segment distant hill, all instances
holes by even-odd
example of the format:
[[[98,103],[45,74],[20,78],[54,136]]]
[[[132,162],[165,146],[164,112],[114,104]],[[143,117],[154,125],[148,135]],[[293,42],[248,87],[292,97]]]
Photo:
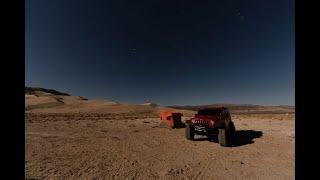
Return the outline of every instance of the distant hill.
[[[173,106],[161,107],[155,103],[147,102],[142,104],[120,103],[103,99],[89,100],[83,97],[71,95],[67,93],[58,91],[53,89],[49,89],[36,87],[25,87],[25,110],[35,112],[98,112],[109,113],[132,112],[154,112],[165,109],[177,110],[177,109],[185,114],[193,114],[198,110],[202,108],[213,107],[226,107],[233,113],[237,114],[275,113],[295,113],[295,107],[293,106],[282,105],[278,106],[267,106],[247,104],[215,104],[192,106]]]
[[[275,113],[292,113],[295,111],[295,107],[293,106],[284,105],[274,106],[265,106],[261,105],[245,104],[226,104],[219,103],[215,104],[203,105],[187,106],[166,106],[168,107],[178,109],[191,110],[196,111],[203,108],[225,107],[227,107],[231,112],[242,113],[256,113],[271,112],[271,111]]]
[[[142,105],[154,107],[158,107],[158,104],[149,102],[141,104]]]
[[[36,112],[45,113],[75,113],[84,112],[107,113],[128,113],[149,112],[156,113],[159,109],[155,103],[147,103],[142,105],[140,104],[120,103],[108,100],[102,99],[95,99],[89,100],[85,98],[80,96],[76,96],[63,92],[51,89],[42,88],[36,87],[25,87],[25,110],[28,112],[38,113]]]
[[[69,94],[57,91],[52,89],[48,89],[36,87],[25,87],[25,94],[32,95],[37,95],[39,91],[40,92],[43,92],[48,93],[54,95],[69,96],[70,96]]]

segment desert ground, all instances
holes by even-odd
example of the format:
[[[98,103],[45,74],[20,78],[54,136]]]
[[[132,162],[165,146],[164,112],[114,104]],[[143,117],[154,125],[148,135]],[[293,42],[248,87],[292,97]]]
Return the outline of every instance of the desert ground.
[[[186,140],[184,134],[184,128],[172,129],[158,127],[159,123],[159,111],[169,108],[156,107],[151,104],[136,105],[124,104],[109,101],[89,100],[73,96],[64,96],[35,92],[26,94],[25,135],[25,174],[27,178],[52,179],[219,179],[294,179],[295,158],[295,125],[294,112],[284,113],[272,113],[269,108],[266,113],[231,113],[237,130],[237,136],[231,147],[222,147],[215,141],[210,141],[202,136],[197,136],[195,141]],[[196,111],[182,110],[175,110],[183,113],[183,121],[190,118]]]

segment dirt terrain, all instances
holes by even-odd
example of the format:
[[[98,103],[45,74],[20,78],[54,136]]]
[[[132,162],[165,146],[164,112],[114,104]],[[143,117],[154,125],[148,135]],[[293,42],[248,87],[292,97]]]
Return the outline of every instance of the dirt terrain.
[[[27,178],[62,179],[294,179],[295,133],[294,113],[272,113],[269,108],[268,113],[233,113],[232,117],[237,130],[237,138],[233,143],[232,147],[221,147],[216,141],[210,142],[205,137],[197,136],[195,141],[187,141],[184,136],[184,129],[171,129],[157,127],[159,123],[158,112],[165,108],[148,103],[141,105],[124,104],[114,102],[86,100],[75,96],[64,96],[48,94],[42,95],[26,94],[25,145],[25,170]],[[191,117],[196,112],[188,110],[177,110],[184,114],[183,121]],[[61,103],[50,106],[46,105],[55,102],[55,98]]]
[[[221,147],[217,142],[210,142],[199,136],[197,141],[189,141],[184,138],[184,129],[170,129],[154,127],[160,122],[157,117],[149,117],[149,114],[87,114],[73,114],[26,114],[26,177],[43,177],[57,179],[69,178],[74,179],[195,179],[294,179],[294,147],[295,137],[293,120],[280,115],[268,115],[264,117],[240,115],[233,118],[238,131],[238,140],[233,147]]]

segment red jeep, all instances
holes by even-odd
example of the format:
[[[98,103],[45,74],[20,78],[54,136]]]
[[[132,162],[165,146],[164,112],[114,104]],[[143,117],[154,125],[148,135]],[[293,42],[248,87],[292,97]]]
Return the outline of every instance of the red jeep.
[[[229,112],[227,108],[223,107],[218,107],[220,108],[208,108],[200,109],[196,115],[192,118],[191,119],[186,121],[185,135],[188,140],[194,140],[194,135],[197,134],[201,135],[205,135],[209,138],[212,138],[212,135],[218,135],[218,140],[220,145],[223,146],[227,146],[230,144],[230,140],[234,137],[236,132],[234,124],[231,119],[230,113]]]

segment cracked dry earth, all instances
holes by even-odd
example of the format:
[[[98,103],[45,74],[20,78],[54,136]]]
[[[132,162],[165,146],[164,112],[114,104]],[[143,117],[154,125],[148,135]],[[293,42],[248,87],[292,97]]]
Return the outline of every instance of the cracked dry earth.
[[[197,136],[197,141],[187,141],[184,136],[184,129],[170,129],[155,127],[159,123],[159,119],[154,115],[142,114],[80,114],[37,114],[26,113],[26,150],[25,155],[26,159],[25,166],[27,178],[37,177],[47,179],[294,179],[295,133],[293,116],[288,117],[284,115],[234,115],[233,120],[238,131],[237,138],[232,147],[222,147],[216,142],[210,142],[205,137]]]

